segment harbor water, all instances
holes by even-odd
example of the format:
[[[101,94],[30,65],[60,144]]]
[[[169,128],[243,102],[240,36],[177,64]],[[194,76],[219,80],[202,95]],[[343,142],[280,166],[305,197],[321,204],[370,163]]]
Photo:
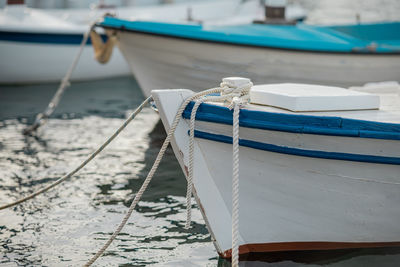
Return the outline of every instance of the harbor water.
[[[76,266],[84,264],[106,241],[118,225],[151,167],[165,137],[165,133],[157,113],[148,107],[142,112],[110,146],[78,174],[49,192],[14,208],[0,211],[0,266]],[[21,131],[34,120],[35,115],[43,110],[57,88],[57,84],[14,86],[0,86],[0,204],[8,203],[41,188],[74,168],[110,136],[132,110],[145,100],[134,78],[117,78],[90,82],[74,83],[67,91],[55,113],[45,126],[39,130],[37,136],[24,136]],[[229,266],[229,262],[218,257],[198,208],[194,204],[192,229],[184,230],[186,181],[171,149],[169,149],[149,187],[125,228],[102,257],[96,262],[96,266]],[[259,255],[240,262],[242,266],[398,266],[400,259],[400,248],[364,249],[329,252],[317,252],[275,253]]]

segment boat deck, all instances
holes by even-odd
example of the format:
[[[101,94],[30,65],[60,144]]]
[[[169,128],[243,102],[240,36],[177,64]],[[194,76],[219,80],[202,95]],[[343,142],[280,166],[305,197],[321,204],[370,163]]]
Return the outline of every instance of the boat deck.
[[[314,112],[316,111],[306,112],[294,112],[276,107],[259,105],[251,104],[246,105],[244,108],[249,110],[262,111],[268,112],[289,114],[302,115],[316,116],[333,117],[339,117],[348,119],[363,120],[384,123],[389,123],[400,124],[400,94],[392,93],[386,94],[379,94],[380,98],[380,109],[374,110],[340,111],[328,111],[320,112],[322,111]]]
[[[300,115],[322,117],[338,117],[347,119],[362,120],[380,123],[384,123],[399,124],[400,127],[400,88],[398,93],[386,93],[378,94],[380,98],[380,109],[362,110],[338,111],[318,111],[296,112],[276,107],[264,105],[252,104],[247,104],[242,108],[246,110],[281,114],[296,115]],[[211,104],[221,106],[228,106],[219,102],[214,102]]]

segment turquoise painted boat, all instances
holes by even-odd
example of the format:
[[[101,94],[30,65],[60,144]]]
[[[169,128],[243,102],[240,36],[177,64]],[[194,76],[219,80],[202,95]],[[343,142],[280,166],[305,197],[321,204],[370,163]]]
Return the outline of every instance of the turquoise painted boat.
[[[248,76],[256,83],[277,82],[302,82],[343,86],[362,85],[369,82],[378,82],[391,80],[400,81],[400,22],[331,26],[318,26],[301,23],[294,25],[280,25],[250,24],[218,26],[195,24],[183,24],[142,21],[129,21],[107,16],[98,26],[114,30],[118,36],[120,48],[147,96],[153,88],[191,88],[200,89],[212,86],[214,81],[226,76]]]

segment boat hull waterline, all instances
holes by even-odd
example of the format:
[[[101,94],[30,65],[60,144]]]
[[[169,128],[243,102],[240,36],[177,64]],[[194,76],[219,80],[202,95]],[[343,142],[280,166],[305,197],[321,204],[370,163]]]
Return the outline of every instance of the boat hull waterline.
[[[2,70],[0,76],[0,83],[6,84],[23,83],[56,82],[60,80],[65,74],[70,66],[79,49],[79,44],[41,43],[33,43],[6,41],[0,41],[0,58],[1,56],[0,67]],[[93,48],[87,44],[84,49],[77,66],[72,76],[72,80],[84,80],[99,79],[129,75],[129,68],[124,58],[120,52],[116,50],[108,64],[100,64],[95,60]],[[79,35],[80,39],[83,35]]]
[[[240,132],[240,254],[256,252],[288,251],[293,250],[321,250],[396,246],[400,246],[400,229],[397,223],[400,219],[400,208],[398,204],[400,200],[400,143],[398,139],[399,133],[374,136],[370,138],[344,136],[311,134],[241,127]],[[231,190],[232,164],[231,125],[206,119],[196,121],[194,181],[195,195],[213,239],[217,251],[223,257],[229,258],[231,254]],[[187,90],[155,90],[153,94],[164,125],[168,129],[182,101],[194,92]],[[186,176],[187,175],[188,157],[188,121],[182,120],[178,126],[172,144],[176,156]],[[310,153],[312,151],[331,153],[337,158],[330,158]],[[282,151],[271,149],[271,144],[284,149]]]

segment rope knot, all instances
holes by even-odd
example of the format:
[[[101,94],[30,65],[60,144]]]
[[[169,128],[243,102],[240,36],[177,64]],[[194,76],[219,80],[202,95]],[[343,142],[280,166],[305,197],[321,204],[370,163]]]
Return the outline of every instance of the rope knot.
[[[224,100],[230,103],[231,104],[227,107],[231,110],[233,109],[234,105],[234,104],[241,105],[242,105],[249,102],[250,98],[249,94],[253,84],[250,80],[250,79],[238,77],[231,77],[227,78],[224,78],[222,84],[221,82],[220,86],[223,90],[220,94],[224,96],[229,96]],[[235,101],[233,100],[236,99]]]

